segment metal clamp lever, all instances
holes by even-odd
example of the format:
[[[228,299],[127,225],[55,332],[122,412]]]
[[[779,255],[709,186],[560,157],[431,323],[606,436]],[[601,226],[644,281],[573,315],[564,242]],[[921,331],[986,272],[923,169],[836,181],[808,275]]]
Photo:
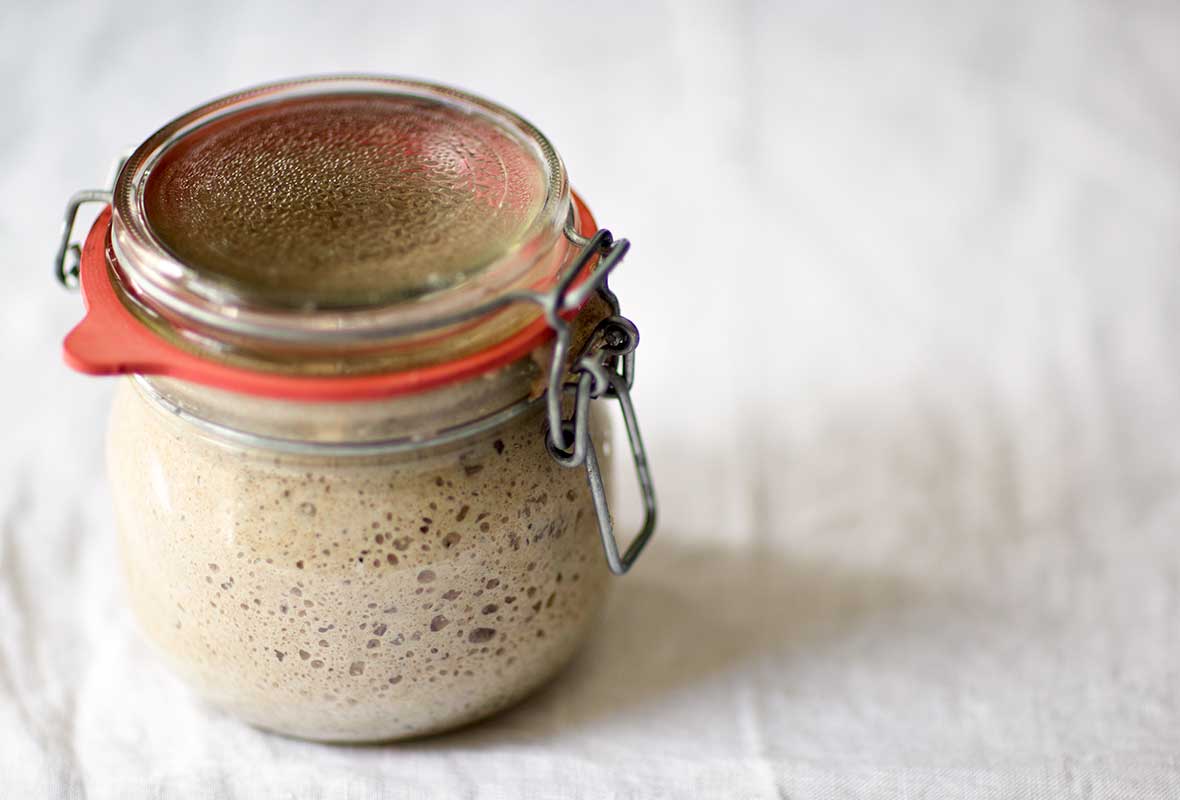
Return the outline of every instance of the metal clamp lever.
[[[630,247],[626,239],[614,240],[608,231],[601,230],[587,242],[572,268],[542,303],[547,319],[557,334],[550,369],[548,396],[549,431],[546,442],[552,457],[566,468],[585,464],[600,533],[609,568],[616,576],[627,573],[654,532],[657,516],[654,487],[630,392],[634,377],[634,353],[640,338],[635,324],[620,315],[618,297],[610,290],[606,279]],[[620,556],[597,453],[589,428],[589,403],[595,398],[617,398],[622,410],[632,457],[644,504],[644,523],[627,548]],[[570,325],[559,315],[562,310],[579,308],[594,291],[609,305],[613,314],[600,322],[569,371],[577,379],[566,381],[565,355],[570,341]],[[586,281],[571,291],[572,279],[595,254],[600,259]],[[572,417],[562,418],[562,400],[569,392],[574,394]]]
[[[562,438],[573,446],[564,450],[549,442],[550,454],[564,466],[571,467],[585,463],[601,537],[609,567],[615,575],[625,575],[643,550],[654,531],[657,517],[655,494],[645,451],[630,393],[630,381],[633,377],[633,354],[638,341],[638,331],[630,321],[618,314],[602,320],[586,348],[572,369],[578,380],[564,384],[563,391],[575,393],[573,416],[562,422]],[[618,399],[622,411],[632,457],[644,504],[644,522],[621,557],[595,446],[589,428],[589,402],[598,398]]]
[[[65,211],[59,246],[54,260],[55,274],[58,281],[68,289],[76,289],[79,285],[79,277],[81,246],[76,242],[71,241],[74,226],[80,207],[87,203],[97,203],[108,205],[112,203],[114,186],[119,175],[130,154],[130,152],[117,159],[112,168],[108,183],[113,188],[106,190],[89,189],[77,192],[69,199]]]
[[[67,203],[60,239],[59,247],[54,260],[56,277],[66,288],[73,289],[79,285],[79,271],[81,248],[79,244],[71,241],[75,221],[80,207],[87,203],[111,204],[112,200],[112,192],[104,190],[83,190],[74,194]]]

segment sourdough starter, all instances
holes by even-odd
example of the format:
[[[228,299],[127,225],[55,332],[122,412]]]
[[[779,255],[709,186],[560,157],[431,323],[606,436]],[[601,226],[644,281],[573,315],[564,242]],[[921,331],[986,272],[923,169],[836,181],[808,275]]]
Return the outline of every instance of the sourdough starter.
[[[543,411],[537,406],[478,439],[406,455],[339,457],[288,455],[227,444],[161,409],[127,378],[119,388],[113,411],[108,458],[130,599],[144,631],[182,676],[207,700],[260,726],[304,738],[340,741],[382,740],[425,734],[479,719],[518,700],[555,673],[570,657],[601,608],[608,577],[584,470],[563,468],[545,451]]]

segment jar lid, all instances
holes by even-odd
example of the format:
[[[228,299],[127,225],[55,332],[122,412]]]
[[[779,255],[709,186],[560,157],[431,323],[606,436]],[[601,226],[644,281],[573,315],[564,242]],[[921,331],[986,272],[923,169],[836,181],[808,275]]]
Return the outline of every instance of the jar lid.
[[[262,370],[206,357],[163,336],[132,312],[111,269],[113,257],[111,250],[112,211],[108,207],[100,213],[80,250],[79,278],[87,314],[66,336],[62,353],[67,364],[81,373],[96,375],[132,374],[166,376],[211,387],[255,396],[318,402],[335,402],[383,398],[422,392],[483,375],[523,359],[555,338],[552,319],[537,317],[497,343],[446,361],[405,369],[363,374],[316,376]],[[589,238],[596,229],[594,218],[574,194],[573,199],[577,230]],[[583,296],[588,296],[584,290],[597,284],[577,261],[566,275]],[[569,319],[580,301],[557,309],[561,318]],[[559,335],[554,346],[562,346]]]
[[[540,236],[552,239],[560,230],[569,201],[563,164],[547,140],[526,121],[491,103],[441,87],[396,80],[367,78],[314,80],[264,87],[198,108],[167,125],[136,150],[116,186],[116,212],[127,233],[117,241],[124,251],[147,255],[144,272],[161,270],[160,259],[170,262],[158,282],[186,280],[196,292],[270,308],[351,309],[405,304],[479,280]]]
[[[563,163],[546,137],[519,116],[489,101],[438,85],[378,77],[331,77],[280,83],[249,90],[202,106],[169,123],[138,147],[121,170],[114,189],[109,260],[124,303],[156,332],[183,347],[256,369],[321,374],[386,370],[451,359],[495,343],[537,318],[536,308],[492,315],[466,323],[459,338],[432,329],[425,347],[422,332],[434,320],[474,312],[511,291],[552,283],[573,252],[564,230],[575,216]]]

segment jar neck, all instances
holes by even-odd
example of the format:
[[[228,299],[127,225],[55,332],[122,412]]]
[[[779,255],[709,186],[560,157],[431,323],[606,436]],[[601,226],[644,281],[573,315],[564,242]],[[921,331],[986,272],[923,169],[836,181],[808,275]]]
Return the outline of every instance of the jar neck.
[[[535,403],[529,391],[542,373],[537,363],[527,358],[481,378],[419,394],[366,401],[332,402],[305,402],[244,395],[163,376],[134,376],[135,387],[150,403],[226,443],[249,447],[319,451],[340,447],[346,449],[411,449],[478,430],[482,423],[491,424],[510,418]]]
[[[493,371],[428,391],[373,400],[338,402],[311,402],[247,395],[161,375],[134,375],[135,388],[150,404],[209,435],[232,445],[319,453],[414,450],[461,440],[492,429],[539,406],[543,401],[552,348],[546,343],[528,356]],[[596,297],[588,301],[572,324],[571,345],[566,355],[567,369],[575,353],[580,352],[597,324],[610,313],[607,303]]]

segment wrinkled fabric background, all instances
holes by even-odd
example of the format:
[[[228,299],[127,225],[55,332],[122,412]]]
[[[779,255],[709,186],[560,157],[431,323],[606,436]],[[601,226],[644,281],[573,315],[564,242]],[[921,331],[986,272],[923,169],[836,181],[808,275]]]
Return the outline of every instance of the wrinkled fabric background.
[[[796,2],[540,4],[248,3],[7,2],[0,9],[0,667],[0,797],[141,798],[1169,798],[1180,794],[1180,8],[1171,3],[854,3]],[[574,665],[538,696],[489,722],[449,735],[397,746],[332,748],[265,735],[198,704],[151,656],[123,605],[101,444],[112,381],[78,377],[60,365],[59,342],[82,308],[49,277],[60,211],[71,191],[103,185],[112,159],[176,114],[217,95],[264,80],[335,70],[417,75],[466,87],[520,110],[552,138],[600,221],[635,244],[614,285],[643,333],[636,395],[663,504],[662,529],[634,573],[618,581],[606,620]]]

